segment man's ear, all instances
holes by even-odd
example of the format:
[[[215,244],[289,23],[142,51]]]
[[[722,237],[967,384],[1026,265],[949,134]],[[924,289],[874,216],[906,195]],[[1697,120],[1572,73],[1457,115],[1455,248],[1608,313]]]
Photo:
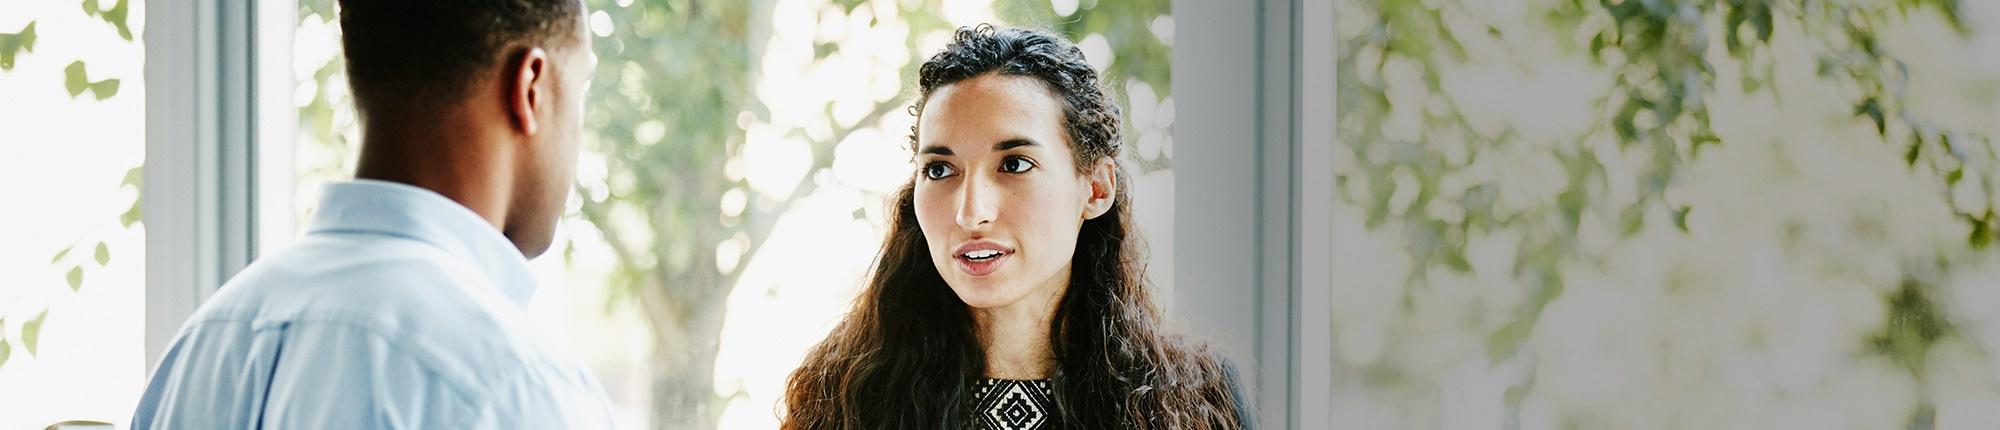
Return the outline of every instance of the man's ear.
[[[1089,197],[1084,206],[1083,218],[1087,220],[1096,218],[1105,214],[1114,206],[1118,182],[1116,163],[1111,157],[1103,157],[1092,163],[1091,167],[1086,176],[1089,188]]]
[[[541,83],[553,77],[549,76],[551,62],[548,53],[540,47],[529,47],[514,55],[504,71],[503,78],[507,101],[507,113],[519,132],[531,135],[537,133],[539,129],[537,114],[551,98]]]

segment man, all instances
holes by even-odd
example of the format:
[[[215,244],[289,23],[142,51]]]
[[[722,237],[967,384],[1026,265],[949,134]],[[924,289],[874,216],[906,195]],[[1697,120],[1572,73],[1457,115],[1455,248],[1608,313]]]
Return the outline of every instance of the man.
[[[536,285],[525,263],[547,250],[573,180],[585,88],[596,67],[579,0],[341,0],[341,24],[350,82],[363,123],[363,144],[355,181],[329,185],[299,244],[251,264],[192,315],[160,362],[134,415],[133,428],[220,429],[245,428],[609,428],[609,402],[586,368],[535,336],[524,308]]]

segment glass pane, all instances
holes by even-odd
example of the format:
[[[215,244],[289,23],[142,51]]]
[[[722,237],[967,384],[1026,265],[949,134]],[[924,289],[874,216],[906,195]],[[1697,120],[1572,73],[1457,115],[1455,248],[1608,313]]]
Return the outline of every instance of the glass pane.
[[[633,428],[773,428],[783,384],[807,348],[819,341],[847,308],[881,240],[883,199],[913,172],[907,142],[915,67],[948,41],[951,28],[982,23],[1011,23],[1051,28],[1072,36],[1107,75],[1126,110],[1135,210],[1152,249],[1152,280],[1171,289],[1173,181],[1171,172],[1173,107],[1169,67],[1173,25],[1167,1],[795,1],[757,2],[697,0],[695,8],[648,0],[589,0],[599,66],[587,107],[587,135],[577,185],[554,250],[532,263],[543,284],[530,309],[550,336],[568,341],[604,382],[623,424]],[[341,63],[337,14],[330,0],[303,0],[293,46],[300,120],[295,152],[297,221],[310,216],[320,184],[350,178],[360,139]]]
[[[0,193],[11,202],[0,214],[0,288],[0,388],[0,428],[38,429],[64,420],[93,420],[124,426],[143,387],[147,364],[144,351],[144,227],[138,223],[139,168],[144,161],[144,50],[138,36],[143,32],[143,1],[86,2],[84,9],[71,2],[0,2],[0,95],[0,137],[12,155],[0,157]]]
[[[1339,425],[1360,428],[1980,428],[2000,423],[2000,305],[2000,260],[1994,251],[1996,156],[2000,108],[2000,2],[1598,2],[1356,1],[1338,4],[1338,80],[1339,185],[1334,214],[1334,388]]]

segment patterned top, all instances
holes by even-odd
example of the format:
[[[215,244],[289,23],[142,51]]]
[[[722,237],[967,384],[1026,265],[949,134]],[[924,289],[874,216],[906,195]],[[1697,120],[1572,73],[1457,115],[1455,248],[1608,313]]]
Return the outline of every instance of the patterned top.
[[[1053,407],[1052,393],[1048,380],[1023,380],[983,379],[975,383],[974,392],[977,402],[974,411],[976,415],[973,425],[974,430],[1028,430],[1049,428],[1049,414]]]

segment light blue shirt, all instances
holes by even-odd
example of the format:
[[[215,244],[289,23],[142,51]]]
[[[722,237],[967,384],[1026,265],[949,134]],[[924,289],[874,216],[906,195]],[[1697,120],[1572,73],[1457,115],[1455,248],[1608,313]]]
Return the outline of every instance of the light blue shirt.
[[[154,372],[132,420],[133,429],[243,429],[256,428],[417,429],[450,428],[591,429],[612,427],[610,406],[599,384],[580,363],[538,336],[524,308],[536,285],[521,254],[494,226],[460,204],[428,190],[390,182],[360,180],[329,185],[302,241],[254,263],[226,284],[187,321]]]

